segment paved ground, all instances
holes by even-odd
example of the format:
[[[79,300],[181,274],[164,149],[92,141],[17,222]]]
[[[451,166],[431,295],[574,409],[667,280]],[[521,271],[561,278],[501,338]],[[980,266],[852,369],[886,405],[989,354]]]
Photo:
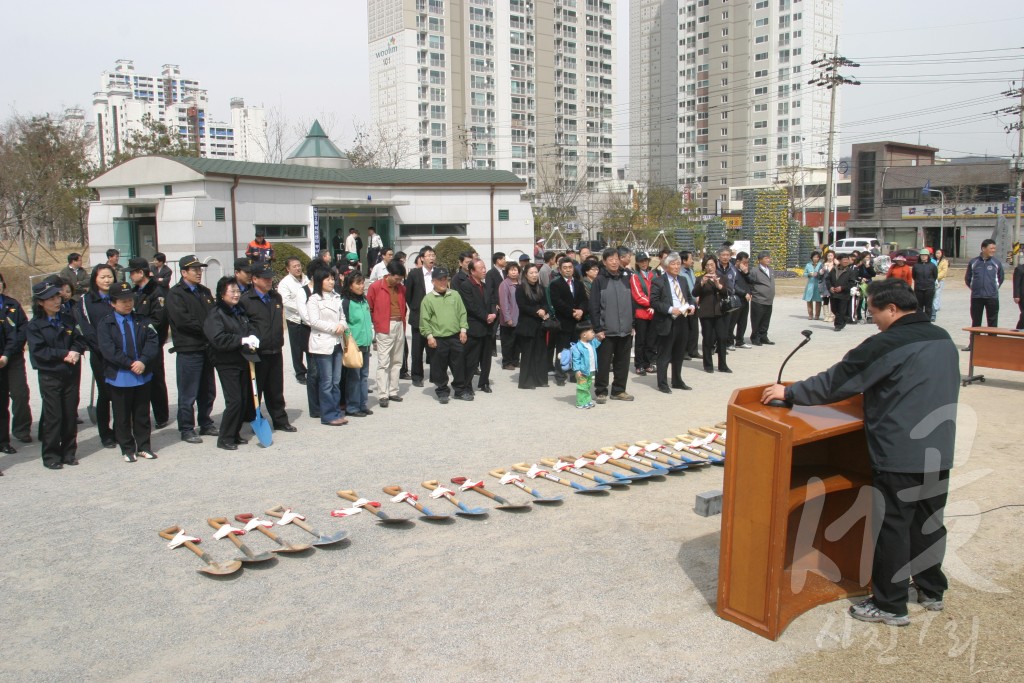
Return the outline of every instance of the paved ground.
[[[53,473],[41,467],[36,446],[0,459],[5,505],[0,527],[3,560],[0,564],[0,681],[94,680],[540,680],[937,680],[1007,681],[1022,671],[1017,620],[1024,559],[1020,507],[951,520],[948,610],[935,616],[913,609],[914,625],[898,631],[846,619],[846,602],[822,606],[796,620],[775,644],[719,619],[714,613],[720,517],[702,518],[691,512],[696,493],[722,487],[722,469],[690,473],[597,497],[570,495],[562,506],[519,513],[493,511],[486,519],[399,528],[378,527],[367,514],[337,521],[326,513],[342,503],[333,492],[344,487],[381,500],[381,486],[395,482],[419,491],[419,481],[461,475],[483,477],[492,468],[544,456],[573,456],[615,442],[664,437],[725,418],[728,395],[738,386],[768,382],[804,327],[816,330],[813,342],[790,362],[787,377],[804,377],[832,363],[874,329],[863,325],[835,335],[823,322],[808,323],[794,284],[783,284],[771,330],[778,345],[731,354],[732,375],[707,375],[691,366],[683,374],[696,391],[665,396],[654,391],[653,378],[629,379],[635,403],[610,403],[592,411],[575,411],[571,388],[519,392],[510,373],[499,371],[494,393],[469,404],[437,405],[429,389],[405,388],[405,402],[337,430],[304,418],[302,388],[290,381],[287,396],[298,434],[281,434],[269,450],[250,445],[234,453],[180,443],[172,428],[155,437],[160,460],[127,465],[114,451],[101,449],[92,426],[81,433],[81,466]],[[992,370],[988,383],[963,389],[958,460],[949,514],[970,514],[1022,500],[1018,423],[1024,376]],[[168,550],[155,531],[179,522],[218,560],[234,556],[227,541],[213,541],[205,517],[259,511],[278,503],[292,505],[322,530],[350,529],[352,542],[248,569],[224,581],[196,575],[199,560],[184,549]],[[960,345],[965,342],[966,292],[953,284],[940,318]],[[1015,309],[1004,287],[1003,323],[1015,320]],[[285,537],[302,540],[302,531],[287,527]],[[248,537],[255,548],[269,548],[264,538]],[[467,503],[488,504],[469,493]],[[546,481],[537,488],[560,493]]]

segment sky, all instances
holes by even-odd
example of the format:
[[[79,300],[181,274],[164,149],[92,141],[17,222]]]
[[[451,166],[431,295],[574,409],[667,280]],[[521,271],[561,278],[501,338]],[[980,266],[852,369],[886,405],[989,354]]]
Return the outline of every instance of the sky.
[[[133,59],[138,73],[158,75],[163,63],[179,64],[185,77],[196,79],[210,92],[210,114],[217,120],[230,120],[229,98],[243,96],[247,104],[276,109],[293,128],[319,117],[333,139],[345,148],[351,141],[355,121],[369,122],[366,0],[272,2],[257,0],[182,5],[178,12],[168,3],[49,0],[14,4],[6,10],[0,50],[0,101],[4,114],[39,114],[79,105],[91,119],[91,95],[99,86],[101,73],[120,58]],[[988,155],[1008,156],[1016,152],[1016,139],[1002,129],[1014,119],[992,113],[1014,103],[999,94],[1021,83],[1024,66],[1024,6],[1017,0],[986,0],[975,5],[956,0],[844,0],[838,52],[862,65],[846,71],[864,84],[843,88],[839,128],[844,153],[852,142],[885,139],[933,145],[945,156]],[[625,165],[628,151],[629,1],[617,0],[615,124],[616,166]]]

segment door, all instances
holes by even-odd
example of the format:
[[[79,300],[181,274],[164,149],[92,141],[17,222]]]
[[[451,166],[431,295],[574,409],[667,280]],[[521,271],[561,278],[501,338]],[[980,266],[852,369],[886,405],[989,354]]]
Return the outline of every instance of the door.
[[[114,218],[113,223],[113,248],[117,249],[120,253],[121,257],[125,262],[134,256],[132,247],[133,245],[133,235],[135,227],[135,220],[127,218]]]

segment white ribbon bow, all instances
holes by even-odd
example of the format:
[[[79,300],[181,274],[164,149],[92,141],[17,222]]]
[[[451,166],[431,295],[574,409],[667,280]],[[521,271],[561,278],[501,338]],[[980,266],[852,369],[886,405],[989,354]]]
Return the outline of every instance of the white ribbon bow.
[[[291,523],[295,520],[305,520],[305,516],[292,512],[292,509],[286,509],[283,514],[281,518],[277,523],[278,526],[282,526]]]
[[[519,483],[524,483],[524,480],[518,474],[514,473],[507,473],[503,475],[499,481],[503,485]]]
[[[627,453],[621,449],[616,448],[611,454],[611,458],[616,459],[620,459]]]
[[[219,540],[234,532],[237,535],[245,535],[245,530],[233,527],[229,524],[223,524],[214,534],[214,539]]]
[[[581,469],[594,462],[582,457],[577,459],[574,463],[574,468]]]
[[[474,482],[468,479],[459,487],[461,491],[465,491],[471,489],[475,487],[483,487],[484,482],[482,480]]]
[[[542,477],[548,474],[547,471],[540,468],[535,464],[533,464],[527,473],[527,476],[533,479],[537,478],[538,476]]]
[[[391,499],[392,502],[397,503],[407,502],[409,504],[414,506],[418,500],[418,496],[414,494],[404,491],[402,491]]]
[[[595,458],[594,463],[598,465],[602,465],[606,463],[610,460],[612,456],[607,453],[602,453]]]
[[[453,495],[453,491],[440,486],[430,493],[430,498],[438,499],[444,497],[449,497]]]
[[[330,514],[333,517],[345,517],[361,513],[362,509],[359,507],[350,507],[352,508],[336,509],[331,511]]]
[[[657,443],[649,443],[644,446],[644,448],[647,452],[651,452],[662,448],[661,444]]]
[[[170,549],[174,549],[188,542],[193,542],[197,543],[201,542],[199,538],[186,535],[184,530],[180,530],[172,540],[166,546]]]
[[[274,522],[267,520],[262,520],[258,518],[254,517],[246,524],[243,531],[249,532],[258,527],[271,528],[274,526]]]
[[[563,471],[573,467],[573,465],[569,463],[565,462],[559,459],[553,466],[554,471]]]
[[[642,447],[634,445],[626,449],[626,453],[632,456],[634,456],[646,450]]]
[[[360,498],[353,503],[353,507],[362,508],[372,504],[372,501],[364,498]]]

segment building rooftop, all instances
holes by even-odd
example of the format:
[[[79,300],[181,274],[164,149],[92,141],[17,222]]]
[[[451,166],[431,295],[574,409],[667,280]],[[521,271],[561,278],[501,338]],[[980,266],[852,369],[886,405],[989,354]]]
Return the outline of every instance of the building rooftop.
[[[332,143],[316,119],[312,125],[306,137],[295,150],[289,155],[288,159],[305,158],[330,158],[339,159],[346,157],[337,146]]]

